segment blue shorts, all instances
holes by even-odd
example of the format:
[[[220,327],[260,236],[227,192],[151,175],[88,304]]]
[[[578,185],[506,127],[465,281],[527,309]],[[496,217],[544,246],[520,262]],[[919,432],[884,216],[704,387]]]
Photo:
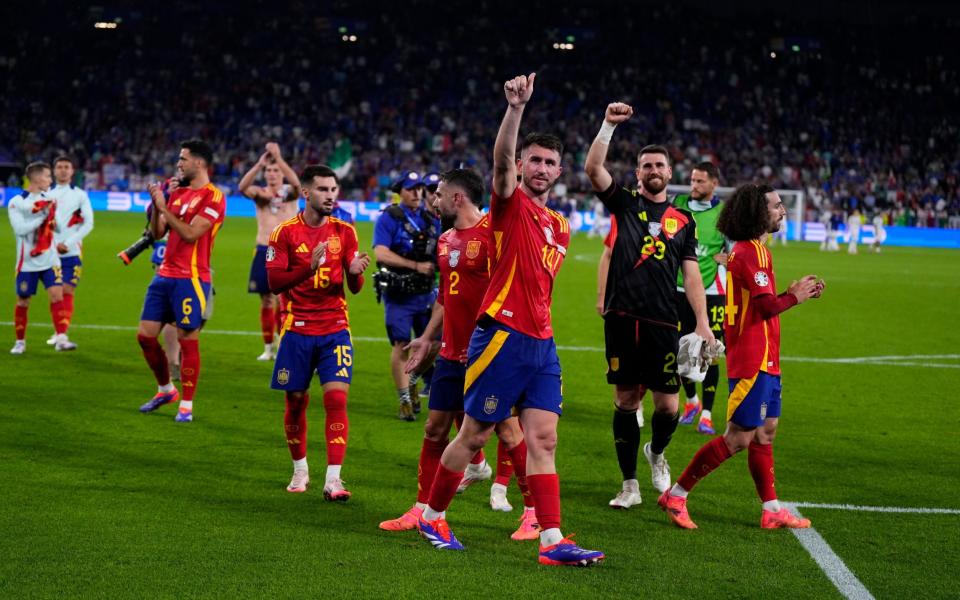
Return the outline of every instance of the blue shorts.
[[[153,241],[153,250],[151,256],[151,263],[158,266],[162,263],[165,255],[167,242],[165,240]]]
[[[510,417],[514,411],[534,408],[562,414],[562,393],[561,370],[553,338],[539,339],[518,332],[497,322],[474,329],[468,351],[468,364],[464,388],[464,410],[472,417],[483,422],[500,422]]]
[[[400,342],[408,343],[411,339],[410,333],[412,328],[415,337],[419,337],[425,329],[431,317],[433,305],[436,299],[436,290],[427,294],[418,295],[399,301],[384,297],[386,332],[391,345]]]
[[[314,372],[318,375],[321,384],[332,382],[350,383],[352,378],[353,347],[349,330],[345,329],[328,335],[305,335],[288,331],[282,336],[275,364],[271,385],[273,389],[297,392],[307,390]]]
[[[43,271],[21,272],[16,275],[15,292],[17,296],[24,298],[35,296],[38,286],[38,282],[42,281],[46,290],[54,286],[61,286],[63,281],[60,267],[54,267]]]
[[[70,257],[61,257],[61,265],[62,279],[63,283],[68,284],[74,287],[77,287],[82,273],[82,263],[79,256],[72,256]]]
[[[430,391],[428,407],[432,410],[451,412],[458,412],[464,409],[464,383],[466,371],[466,366],[459,362],[437,357],[435,362]]]
[[[207,305],[211,284],[195,279],[168,278],[155,275],[147,291],[140,320],[174,324],[178,329],[189,330],[199,329],[203,322],[203,316],[207,310]]]
[[[752,428],[761,426],[767,418],[779,417],[781,413],[781,379],[779,375],[771,375],[765,372],[759,372],[752,378],[729,379],[729,392],[727,412],[727,420],[745,428]]]
[[[269,287],[266,266],[266,260],[267,246],[263,245],[257,245],[251,266],[248,285],[248,293],[267,294],[271,293]]]

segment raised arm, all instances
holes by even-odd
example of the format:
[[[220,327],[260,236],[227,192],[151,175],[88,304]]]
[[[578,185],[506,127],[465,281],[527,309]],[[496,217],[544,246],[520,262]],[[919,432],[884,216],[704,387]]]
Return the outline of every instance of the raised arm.
[[[602,192],[607,190],[613,182],[613,178],[604,166],[610,142],[616,126],[628,120],[633,114],[632,107],[624,103],[610,103],[606,109],[603,124],[588,152],[585,163],[585,171],[595,192]]]
[[[298,176],[285,160],[282,156],[280,149],[277,143],[271,142],[266,145],[267,153],[273,156],[279,169],[290,186],[290,191],[284,201],[294,201],[298,200],[301,194],[301,185]]]
[[[517,186],[516,150],[518,134],[524,108],[532,95],[534,82],[536,74],[532,73],[528,76],[518,76],[504,83],[504,91],[508,103],[508,107],[500,126],[494,146],[493,183],[493,191],[500,198],[510,198]]]
[[[261,170],[265,166],[269,154],[266,151],[253,166],[241,179],[238,185],[238,189],[242,195],[253,200],[259,205],[269,202],[270,198],[263,188],[253,184]]]

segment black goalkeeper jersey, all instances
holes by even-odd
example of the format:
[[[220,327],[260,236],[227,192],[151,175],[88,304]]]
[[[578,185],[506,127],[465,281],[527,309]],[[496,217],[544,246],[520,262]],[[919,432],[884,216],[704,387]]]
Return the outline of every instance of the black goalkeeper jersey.
[[[654,203],[638,192],[619,187],[615,183],[597,196],[615,217],[616,229],[606,287],[604,311],[620,313],[666,326],[677,327],[678,313],[675,295],[677,276],[683,260],[697,261],[697,247],[696,224],[690,212],[675,207],[669,202]]]

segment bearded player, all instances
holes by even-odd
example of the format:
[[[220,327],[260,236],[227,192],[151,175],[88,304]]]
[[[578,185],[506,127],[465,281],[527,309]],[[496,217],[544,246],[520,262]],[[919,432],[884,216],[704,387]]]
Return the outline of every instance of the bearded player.
[[[490,216],[494,250],[490,283],[481,305],[477,325],[469,345],[464,397],[465,418],[462,428],[443,453],[426,508],[418,521],[419,532],[438,549],[463,550],[443,517],[472,456],[485,445],[496,424],[518,411],[527,444],[526,477],[541,529],[539,559],[540,564],[587,566],[603,560],[603,552],[582,549],[561,534],[559,484],[555,466],[557,431],[562,401],[560,364],[553,339],[550,312],[553,284],[567,250],[570,235],[568,222],[558,213],[545,207],[549,192],[561,173],[562,142],[553,135],[531,134],[523,140],[519,161],[516,157],[518,131],[525,106],[533,93],[535,74],[509,79],[503,86],[508,105],[494,145],[494,172]]]
[[[717,229],[734,243],[727,264],[727,300],[725,320],[726,350],[730,394],[728,400],[726,432],[700,448],[673,487],[660,496],[658,503],[678,527],[690,529],[697,527],[688,514],[686,503],[688,493],[706,476],[734,454],[746,448],[748,452],[748,466],[763,505],[760,524],[763,529],[809,527],[811,521],[797,517],[779,503],[774,485],[773,444],[781,411],[781,388],[779,359],[780,337],[779,314],[822,293],[825,284],[813,275],[794,281],[784,293],[777,295],[771,254],[765,243],[769,235],[778,230],[786,214],[781,199],[773,189],[766,185],[747,184],[739,187],[725,203],[717,222]]]
[[[170,234],[162,263],[147,290],[137,336],[145,358],[157,381],[158,391],[152,399],[140,407],[140,412],[148,413],[176,400],[180,392],[172,385],[168,360],[157,338],[165,322],[176,325],[181,354],[181,382],[184,393],[174,420],[178,422],[191,422],[193,418],[193,400],[200,373],[199,335],[211,286],[210,257],[215,237],[225,218],[226,203],[222,192],[211,183],[208,173],[213,164],[213,151],[205,141],[191,140],[182,143],[177,165],[178,187],[166,198],[159,184],[150,184],[148,188],[154,207],[150,219],[150,230],[155,240]]]
[[[270,292],[281,296],[283,322],[280,345],[275,363],[271,387],[285,392],[286,409],[284,419],[286,437],[293,462],[293,476],[287,488],[289,492],[306,492],[310,480],[307,459],[307,429],[306,410],[309,403],[309,388],[314,372],[318,375],[323,391],[327,461],[324,496],[329,501],[347,501],[352,494],[344,488],[340,474],[348,440],[349,426],[346,405],[352,375],[353,349],[348,320],[344,284],[356,295],[362,288],[364,271],[369,263],[368,254],[358,252],[358,238],[353,226],[332,216],[339,189],[339,182],[335,172],[325,165],[309,165],[300,176],[307,207],[295,217],[279,225],[270,236],[265,258]]]
[[[269,291],[265,259],[269,236],[278,225],[294,217],[298,211],[298,200],[300,196],[300,183],[296,174],[283,158],[278,144],[270,142],[256,164],[245,174],[238,184],[238,188],[241,193],[255,202],[257,226],[256,247],[249,277],[248,292],[259,294],[261,301],[260,318],[264,350],[256,359],[262,361],[274,360],[275,355],[275,330],[279,331],[279,308],[277,297]],[[266,186],[258,186],[253,183],[262,169]]]
[[[437,301],[433,306],[431,318],[422,335],[408,345],[411,354],[406,366],[407,372],[415,371],[429,355],[432,342],[442,326],[442,341],[440,353],[436,360],[429,401],[429,410],[418,470],[418,495],[416,504],[400,517],[379,523],[381,529],[392,531],[416,529],[419,518],[425,510],[440,459],[448,444],[450,431],[456,417],[463,409],[463,396],[467,349],[479,309],[490,280],[488,265],[491,243],[489,218],[480,211],[484,191],[482,179],[473,170],[455,169],[442,175],[435,193],[434,206],[444,221],[452,221],[452,227],[439,236],[438,259],[441,276],[441,284]],[[511,536],[513,540],[537,539],[539,531],[533,506],[524,475],[527,449],[516,416],[497,423],[495,429],[513,464],[525,504],[519,529]]]

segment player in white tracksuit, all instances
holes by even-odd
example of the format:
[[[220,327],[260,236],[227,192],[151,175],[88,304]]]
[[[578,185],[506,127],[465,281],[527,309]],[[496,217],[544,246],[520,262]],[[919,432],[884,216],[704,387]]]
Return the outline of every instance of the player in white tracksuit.
[[[92,231],[94,224],[94,214],[87,192],[71,184],[76,169],[71,159],[61,155],[54,160],[53,168],[56,185],[46,194],[57,201],[56,219],[59,225],[59,230],[55,236],[56,249],[61,261],[64,303],[68,328],[73,316],[75,291],[82,274],[82,241]],[[56,342],[56,332],[46,343],[53,346]]]
[[[15,312],[15,329],[16,341],[11,354],[23,354],[26,348],[25,336],[30,298],[36,294],[38,283],[42,281],[48,293],[51,313],[57,337],[55,346],[58,351],[74,350],[77,346],[67,339],[64,315],[60,261],[55,245],[54,236],[57,225],[55,216],[56,202],[46,194],[52,180],[50,165],[36,161],[27,166],[26,175],[30,182],[27,189],[12,198],[8,205],[9,221],[14,232],[16,247],[16,278],[15,289],[17,297]]]

